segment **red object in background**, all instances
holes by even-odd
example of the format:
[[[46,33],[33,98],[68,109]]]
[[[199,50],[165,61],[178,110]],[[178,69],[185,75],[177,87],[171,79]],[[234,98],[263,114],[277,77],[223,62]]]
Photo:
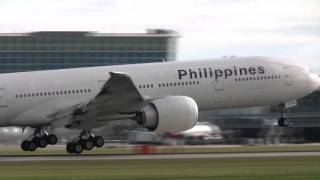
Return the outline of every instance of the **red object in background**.
[[[135,153],[140,154],[144,154],[144,155],[148,154],[152,154],[156,153],[156,148],[157,150],[156,146],[144,145],[140,145],[142,146],[135,146]]]

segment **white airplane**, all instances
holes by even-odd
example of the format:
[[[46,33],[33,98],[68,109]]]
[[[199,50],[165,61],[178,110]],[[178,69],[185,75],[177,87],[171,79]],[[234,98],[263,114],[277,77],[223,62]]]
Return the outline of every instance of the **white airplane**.
[[[66,148],[69,153],[80,153],[84,150],[90,150],[94,147],[103,147],[104,141],[101,136],[94,136],[92,132],[94,128],[104,126],[106,122],[113,120],[131,119],[152,131],[161,132],[180,132],[191,128],[196,124],[198,117],[198,110],[204,110],[278,104],[283,110],[295,104],[295,100],[312,92],[320,86],[320,78],[303,66],[274,61],[270,58],[256,57],[194,61],[187,61],[96,67],[1,74],[0,79],[0,126],[15,126],[36,128],[33,135],[21,143],[22,150],[32,151],[57,142],[57,136],[46,132],[47,127],[64,127],[83,130],[78,138],[67,144]],[[290,124],[283,111],[278,123],[282,127]]]
[[[176,133],[167,133],[165,137],[166,137],[174,143],[178,143],[195,144],[209,144],[222,142],[223,137],[222,136],[222,132],[220,128],[219,127],[208,122],[197,122],[195,126],[188,130]]]
[[[193,137],[197,138],[198,137],[202,137],[207,138],[205,137],[212,138],[219,137],[220,139],[222,138],[221,133],[222,135],[221,129],[217,126],[207,122],[198,122],[194,127],[185,131],[184,131],[177,133],[177,135],[181,135],[184,137]]]

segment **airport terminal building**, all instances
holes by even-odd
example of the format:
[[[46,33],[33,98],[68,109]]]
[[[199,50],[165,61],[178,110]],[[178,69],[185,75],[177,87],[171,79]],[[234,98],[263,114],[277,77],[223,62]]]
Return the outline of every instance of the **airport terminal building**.
[[[174,61],[176,57],[176,46],[178,35],[175,31],[158,29],[149,30],[145,33],[103,33],[84,31],[45,31],[26,33],[0,33],[0,73],[56,69],[108,65],[157,62],[166,61]]]

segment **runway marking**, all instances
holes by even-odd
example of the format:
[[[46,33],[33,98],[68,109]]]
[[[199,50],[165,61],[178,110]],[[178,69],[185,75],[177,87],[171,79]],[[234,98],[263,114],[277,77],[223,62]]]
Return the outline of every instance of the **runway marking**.
[[[238,158],[245,157],[247,158],[252,157],[291,157],[314,156],[320,156],[320,152],[271,152],[269,153],[227,153],[205,154],[163,154],[141,155],[70,155],[64,156],[66,155],[58,156],[60,155],[50,156],[51,155],[43,156],[0,156],[0,161],[4,162],[13,161],[66,161],[73,160],[71,161],[88,160],[128,160],[133,159],[131,160],[148,159],[179,159],[202,158],[235,158],[240,157]]]

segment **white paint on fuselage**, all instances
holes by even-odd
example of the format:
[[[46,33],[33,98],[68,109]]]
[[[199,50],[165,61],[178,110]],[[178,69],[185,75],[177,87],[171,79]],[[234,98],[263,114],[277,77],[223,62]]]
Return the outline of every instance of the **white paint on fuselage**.
[[[0,126],[24,126],[45,124],[49,124],[52,120],[46,116],[80,103],[85,103],[93,99],[100,90],[102,83],[108,80],[110,76],[108,72],[123,72],[128,74],[133,80],[140,93],[146,97],[155,98],[172,95],[182,95],[192,97],[197,103],[200,110],[237,107],[255,106],[281,103],[292,99],[296,99],[304,96],[315,89],[310,89],[307,69],[300,66],[269,60],[267,58],[251,57],[247,58],[240,58],[216,60],[191,61],[124,65],[56,70],[0,74],[0,88],[5,88],[7,97],[7,107],[0,107]],[[222,90],[215,90],[215,78],[205,78],[189,79],[185,77],[179,80],[177,70],[180,69],[191,69],[206,68],[219,69],[232,68],[233,66],[242,67],[255,67],[262,66],[266,69],[264,75],[231,76],[227,78],[222,78]],[[90,89],[91,93],[85,93],[30,97],[16,98],[16,95],[33,93],[77,90]],[[244,78],[258,76],[272,76],[274,75],[281,75],[281,79],[267,79],[261,80],[235,81],[235,78]],[[179,86],[159,87],[158,83],[190,82],[188,81],[199,81],[199,84]],[[286,85],[285,75],[283,71],[283,67],[289,67],[292,84]],[[138,88],[141,85],[146,85],[153,84],[153,88]]]

